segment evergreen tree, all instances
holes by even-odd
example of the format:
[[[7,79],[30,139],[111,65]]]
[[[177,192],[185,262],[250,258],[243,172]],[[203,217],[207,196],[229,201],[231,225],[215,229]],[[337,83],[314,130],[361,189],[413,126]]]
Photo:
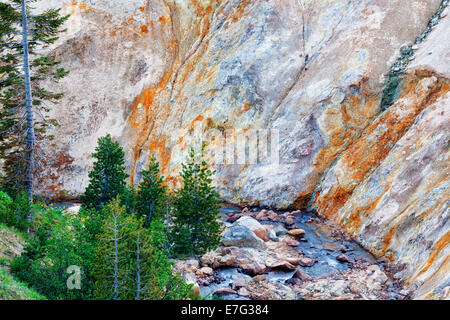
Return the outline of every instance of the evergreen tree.
[[[133,184],[128,184],[125,188],[123,192],[120,196],[121,202],[126,208],[127,213],[132,214],[136,214],[137,200],[137,191]]]
[[[90,179],[89,184],[81,198],[84,207],[100,209],[105,204],[117,196],[122,195],[126,192],[126,178],[129,176],[125,173],[124,158],[124,153],[118,142],[113,142],[109,134],[98,139],[98,145],[92,155],[96,160],[94,163],[93,169],[89,174]]]
[[[138,223],[135,216],[126,214],[125,206],[121,205],[118,196],[105,206],[102,214],[104,218],[101,232],[98,238],[99,241],[96,253],[97,258],[94,267],[94,275],[96,279],[95,288],[95,297],[99,299],[111,299],[115,300],[122,299],[127,299],[131,293],[130,273],[133,263],[130,241],[138,228]]]
[[[220,242],[220,234],[222,230],[221,224],[218,220],[219,216],[219,196],[212,184],[212,176],[214,172],[208,169],[207,164],[203,159],[203,147],[200,155],[200,159],[197,160],[193,147],[191,147],[187,164],[183,164],[181,174],[183,181],[183,187],[175,192],[175,203],[174,208],[171,234],[175,253],[183,255],[201,254],[218,246]]]
[[[134,215],[126,214],[125,206],[121,205],[119,198],[114,198],[103,210],[104,220],[97,250],[97,257],[94,268],[95,268],[96,286],[95,297],[99,299],[113,299],[130,300],[135,299],[139,300],[146,299],[158,300],[163,299],[178,299],[191,297],[192,286],[185,283],[180,275],[174,275],[172,269],[173,265],[168,256],[168,252],[165,247],[166,237],[161,219],[153,219],[149,228],[143,228],[142,221]]]
[[[149,235],[146,255],[143,256],[145,263],[143,266],[143,274],[147,276],[144,289],[142,290],[144,299],[157,300],[176,300],[189,298],[194,299],[192,288],[192,284],[187,284],[180,274],[174,274],[173,268],[174,264],[169,258],[169,251],[166,246],[167,242],[167,236],[164,224],[162,218],[153,218],[150,225],[148,233]]]
[[[136,210],[139,217],[145,217],[145,227],[149,227],[152,220],[155,216],[159,218],[164,216],[165,206],[167,198],[167,189],[163,184],[163,179],[160,175],[159,164],[155,157],[151,157],[148,170],[142,171],[143,178],[139,185],[137,193]]]
[[[58,38],[61,28],[69,16],[61,16],[59,10],[51,9],[37,15],[28,15],[30,8],[26,3],[34,0],[13,0],[0,3],[0,157],[4,160],[3,167],[4,174],[1,180],[4,190],[13,195],[19,191],[26,189],[29,200],[32,201],[34,177],[45,157],[37,148],[42,139],[51,137],[45,134],[48,126],[58,124],[53,119],[49,119],[46,113],[49,109],[45,101],[56,103],[62,97],[61,93],[52,92],[43,87],[44,80],[57,81],[68,74],[63,68],[58,67],[59,62],[48,56],[42,55],[42,49],[55,42]]]

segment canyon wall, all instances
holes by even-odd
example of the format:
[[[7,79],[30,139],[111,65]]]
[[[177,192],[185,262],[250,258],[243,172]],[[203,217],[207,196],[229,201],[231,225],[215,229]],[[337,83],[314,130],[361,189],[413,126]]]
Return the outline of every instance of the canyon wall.
[[[199,135],[205,140],[208,161],[215,167],[217,188],[224,199],[233,203],[281,208],[313,206],[322,215],[334,220],[373,252],[398,263],[396,276],[413,288],[415,297],[422,297],[448,286],[449,226],[449,162],[448,158],[449,124],[449,17],[440,12],[437,23],[415,47],[393,105],[385,111],[380,107],[388,72],[408,45],[426,30],[430,19],[442,3],[438,0],[253,0],[163,0],[81,1],[45,0],[36,2],[36,11],[57,6],[70,15],[66,31],[50,51],[71,73],[57,84],[48,84],[52,89],[65,91],[65,97],[51,112],[61,125],[54,129],[55,140],[44,143],[47,151],[57,155],[43,172],[39,184],[42,196],[76,197],[84,191],[97,138],[109,132],[124,147],[130,180],[137,184],[151,154],[157,155],[169,186],[179,185],[177,176],[187,149]],[[224,147],[224,141],[211,133],[226,134],[227,153],[234,144],[250,143],[243,162],[230,157],[218,164],[213,155]],[[255,133],[259,133],[258,143],[270,137],[270,151],[278,150],[279,161],[274,162],[262,150],[252,162],[249,155]]]

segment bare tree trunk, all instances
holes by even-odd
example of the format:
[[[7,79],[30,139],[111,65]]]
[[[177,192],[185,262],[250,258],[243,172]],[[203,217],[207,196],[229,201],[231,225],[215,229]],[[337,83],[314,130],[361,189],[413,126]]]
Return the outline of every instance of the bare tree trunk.
[[[169,229],[169,203],[166,199],[165,205],[166,209],[165,216],[165,224],[166,242],[166,249],[169,250],[170,248],[170,242],[171,242],[170,238]]]
[[[197,245],[198,235],[198,226],[200,218],[201,218],[198,213],[198,174],[197,169],[198,171],[198,166],[199,165],[195,164],[194,177],[194,205],[196,220],[194,223],[194,228],[193,233],[191,238],[193,247]]]
[[[139,232],[137,235],[137,248],[136,255],[137,253],[136,265],[137,263],[136,270],[136,298],[134,299],[139,300],[140,300],[140,287],[141,283],[140,266],[140,243]]]
[[[24,67],[25,85],[26,101],[25,99],[26,107],[26,128],[27,132],[26,155],[26,186],[28,199],[30,203],[32,203],[34,190],[33,189],[34,167],[34,154],[35,142],[34,121],[33,114],[32,95],[30,75],[29,60],[28,38],[27,36],[28,30],[25,0],[21,0],[22,10],[22,37],[23,55]],[[31,216],[29,213],[26,219],[31,220]]]
[[[114,218],[114,246],[115,250],[114,265],[114,281],[113,285],[114,289],[113,300],[117,300],[118,298],[118,290],[119,286],[118,279],[118,240],[117,231],[118,227],[117,220],[117,215],[115,215]]]
[[[153,189],[150,195],[151,198],[149,208],[149,213],[147,217],[147,226],[150,227],[151,222],[154,210],[154,200]],[[151,184],[153,188],[153,177],[151,177]]]

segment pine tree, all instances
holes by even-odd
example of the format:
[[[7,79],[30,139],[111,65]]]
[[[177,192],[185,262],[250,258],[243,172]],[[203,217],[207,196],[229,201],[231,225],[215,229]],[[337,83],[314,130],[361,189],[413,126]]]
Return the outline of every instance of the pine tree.
[[[129,176],[125,173],[124,158],[124,153],[118,142],[113,142],[111,137],[109,134],[98,139],[98,145],[92,155],[96,160],[94,163],[93,169],[89,174],[90,179],[89,184],[81,198],[84,207],[100,209],[105,204],[120,194],[121,197],[126,191],[126,178]]]
[[[134,234],[138,228],[137,221],[134,216],[126,214],[125,207],[121,205],[119,197],[116,197],[102,210],[104,218],[102,230],[98,238],[97,258],[94,268],[94,275],[96,279],[95,288],[95,297],[99,299],[111,299],[116,300],[126,298],[130,294],[129,265],[132,261],[130,254],[130,235]]]
[[[0,156],[4,161],[3,168],[4,174],[1,182],[4,190],[13,195],[19,191],[26,189],[29,200],[33,199],[33,181],[40,165],[46,157],[37,147],[42,139],[51,137],[45,134],[48,126],[57,124],[55,120],[49,118],[46,114],[50,109],[45,101],[56,103],[62,97],[62,93],[51,92],[43,87],[44,80],[57,81],[68,74],[63,68],[58,67],[59,62],[48,56],[42,55],[42,49],[55,42],[58,38],[61,28],[69,16],[61,16],[59,10],[50,9],[38,15],[28,15],[30,9],[25,0],[13,0],[0,3]]]
[[[118,197],[107,204],[103,211],[104,221],[98,244],[94,275],[96,279],[95,297],[99,299],[141,300],[146,299],[158,300],[163,299],[176,299],[187,298],[191,296],[192,286],[185,283],[181,276],[173,274],[172,269],[173,265],[168,256],[168,252],[165,247],[166,241],[162,219],[153,218],[149,228],[144,228],[142,220],[133,215],[126,214],[125,206],[121,205]]]
[[[144,298],[154,300],[176,300],[190,298],[195,298],[192,289],[192,284],[187,284],[180,274],[174,274],[173,268],[174,264],[169,258],[169,251],[166,246],[167,242],[167,236],[164,224],[162,218],[153,218],[148,231],[149,236],[148,240],[147,253],[144,260],[146,263],[143,267],[143,274],[147,275],[146,286],[148,290],[144,290]]]
[[[181,174],[183,181],[183,187],[175,192],[175,203],[174,208],[171,234],[175,252],[182,255],[201,254],[218,246],[220,242],[220,234],[222,230],[222,226],[218,220],[219,216],[219,196],[212,184],[212,177],[214,172],[208,169],[207,163],[203,159],[203,148],[200,154],[200,159],[197,160],[193,147],[191,147],[187,164],[183,164]]]
[[[127,213],[132,214],[136,214],[137,200],[137,191],[134,185],[130,184],[125,187],[125,188],[124,192],[120,195],[121,203],[126,206]]]
[[[160,175],[159,164],[155,157],[151,157],[148,170],[142,171],[143,178],[138,187],[136,205],[136,210],[139,217],[145,217],[145,227],[149,227],[152,220],[155,216],[159,218],[164,215],[165,205],[167,198],[167,189],[163,184],[163,179]]]

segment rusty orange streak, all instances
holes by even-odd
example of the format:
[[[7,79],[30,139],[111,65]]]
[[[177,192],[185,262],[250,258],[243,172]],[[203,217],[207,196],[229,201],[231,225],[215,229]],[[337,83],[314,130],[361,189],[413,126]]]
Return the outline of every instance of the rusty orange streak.
[[[447,231],[444,236],[439,239],[434,245],[431,252],[430,256],[428,259],[423,265],[420,270],[420,271],[415,278],[417,278],[422,274],[428,270],[435,261],[443,249],[447,247],[449,245],[450,241],[450,231]]]

